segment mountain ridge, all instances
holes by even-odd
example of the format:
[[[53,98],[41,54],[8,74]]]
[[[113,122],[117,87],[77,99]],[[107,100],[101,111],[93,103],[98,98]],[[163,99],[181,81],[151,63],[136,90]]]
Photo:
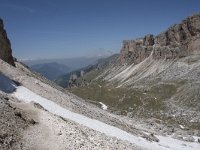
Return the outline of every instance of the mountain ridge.
[[[70,69],[68,66],[54,62],[49,62],[51,63],[38,64],[30,66],[30,69],[38,73],[39,73],[48,79],[53,81],[54,80],[58,77],[67,73],[71,71],[71,67]]]
[[[153,60],[174,60],[192,55],[196,55],[200,54],[200,14],[195,14],[193,15],[188,17],[178,24],[175,24],[169,27],[166,31],[162,32],[156,36],[155,36],[151,34],[146,35],[142,38],[138,38],[134,40],[124,40],[122,44],[122,49],[121,47],[119,58],[114,60],[113,64],[112,65],[110,64],[112,68],[118,68],[118,71],[125,65],[136,65],[142,62],[149,57],[152,57]],[[98,67],[99,65],[98,61],[97,63],[93,65],[93,69],[97,69],[97,65]],[[81,76],[75,73],[79,78]],[[84,72],[84,68],[78,70],[83,70]],[[69,78],[65,79],[69,81]],[[62,82],[60,85],[63,86]],[[117,75],[119,72],[116,72]]]
[[[172,59],[184,57],[194,54],[200,54],[200,21],[200,14],[195,14],[183,20],[181,23],[173,25],[170,27],[165,31],[155,36],[151,34],[147,35],[143,38],[139,38],[135,40],[125,40],[124,39],[122,48],[120,52],[121,54],[121,63],[125,63],[125,62],[138,64],[148,57],[149,57],[152,51],[153,51],[153,55],[152,55],[154,59]]]

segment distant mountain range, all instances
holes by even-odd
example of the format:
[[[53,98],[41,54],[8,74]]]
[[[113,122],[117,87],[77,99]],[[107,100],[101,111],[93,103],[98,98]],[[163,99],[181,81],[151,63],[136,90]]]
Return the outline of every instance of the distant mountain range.
[[[97,63],[99,61],[97,60],[103,59],[103,57],[97,56],[95,57],[83,57],[59,59],[48,59],[22,60],[20,60],[32,69],[30,70],[32,70],[39,73],[48,79],[52,80],[56,80],[64,86],[63,81],[60,82],[60,79],[71,75],[67,75],[67,74],[76,70],[80,70],[80,68],[84,68],[89,65],[93,65]],[[67,81],[69,78],[70,77],[67,77]]]
[[[39,73],[44,76],[48,79],[53,80],[57,78],[57,77],[67,73],[71,71],[70,67],[69,67],[65,65],[54,62],[51,63],[37,64],[30,67],[31,69],[32,70]]]
[[[96,56],[92,57],[83,57],[71,58],[49,59],[35,59],[27,60],[29,59],[23,60],[19,60],[24,63],[30,67],[34,65],[41,64],[51,63],[56,62],[56,63],[65,65],[70,67],[72,71],[73,70],[76,70],[87,66],[93,64],[95,64],[97,61],[98,60],[105,57],[105,56],[103,57],[99,56]]]
[[[64,74],[60,76],[54,80],[57,84],[65,88],[67,88],[69,86],[70,78],[75,75],[77,78],[78,79],[82,77],[80,76],[84,76],[85,78],[85,74],[89,73],[94,70],[102,70],[100,69],[108,65],[113,63],[113,60],[117,59],[119,56],[119,54],[115,54],[111,56],[106,58],[98,59],[95,64],[92,64],[82,68],[71,71],[66,74]],[[84,81],[84,82],[83,84],[83,80],[77,80],[75,84],[77,84],[81,85],[87,83],[94,78],[97,74],[95,75],[91,75],[87,77]]]

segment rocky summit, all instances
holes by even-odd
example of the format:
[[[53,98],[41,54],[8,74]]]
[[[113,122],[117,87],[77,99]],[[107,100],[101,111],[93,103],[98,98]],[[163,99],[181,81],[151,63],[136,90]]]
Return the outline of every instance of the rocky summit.
[[[172,26],[165,31],[156,36],[152,35],[147,35],[143,38],[139,38],[135,40],[127,40],[123,41],[123,46],[121,50],[121,63],[125,62],[138,64],[146,58],[152,53],[154,59],[172,59],[179,58],[187,56],[194,54],[199,54],[200,52],[200,14],[196,14],[196,15],[191,16],[182,21],[180,24],[176,24]]]
[[[1,59],[10,64],[14,66],[15,66],[14,61],[14,59],[12,55],[12,51],[10,41],[7,36],[6,29],[5,31],[3,21],[0,17],[0,59]]]

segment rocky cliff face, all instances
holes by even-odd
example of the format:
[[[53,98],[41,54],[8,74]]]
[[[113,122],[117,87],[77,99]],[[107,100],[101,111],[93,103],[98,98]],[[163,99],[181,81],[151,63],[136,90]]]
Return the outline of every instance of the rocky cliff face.
[[[143,38],[141,38],[134,40],[127,40],[123,41],[123,46],[121,50],[121,62],[136,63],[136,64],[142,61],[146,58],[152,53],[153,58],[158,59],[170,59],[179,58],[194,54],[200,54],[200,14],[196,14],[196,15],[191,16],[182,21],[180,24],[176,24],[172,26],[166,31],[156,36],[151,35],[147,35]]]
[[[1,59],[14,66],[15,66],[14,61],[12,54],[12,51],[10,42],[7,36],[7,34],[4,28],[3,20],[1,18],[0,20],[0,59]]]

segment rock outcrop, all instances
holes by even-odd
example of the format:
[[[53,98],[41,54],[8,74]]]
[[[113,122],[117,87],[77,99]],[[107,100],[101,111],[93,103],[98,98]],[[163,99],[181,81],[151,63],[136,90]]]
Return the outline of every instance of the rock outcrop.
[[[176,24],[172,26],[166,31],[156,36],[151,35],[147,35],[143,38],[141,38],[134,40],[127,40],[123,41],[123,46],[121,50],[121,62],[135,63],[136,64],[142,61],[146,58],[152,53],[153,58],[156,59],[172,59],[179,58],[194,54],[200,54],[200,14],[196,14],[196,15],[191,16],[182,21],[180,24]]]
[[[14,61],[14,59],[12,55],[12,51],[10,42],[7,36],[6,29],[5,31],[3,21],[4,20],[0,19],[0,59],[1,59],[10,64],[14,66],[15,66]]]

